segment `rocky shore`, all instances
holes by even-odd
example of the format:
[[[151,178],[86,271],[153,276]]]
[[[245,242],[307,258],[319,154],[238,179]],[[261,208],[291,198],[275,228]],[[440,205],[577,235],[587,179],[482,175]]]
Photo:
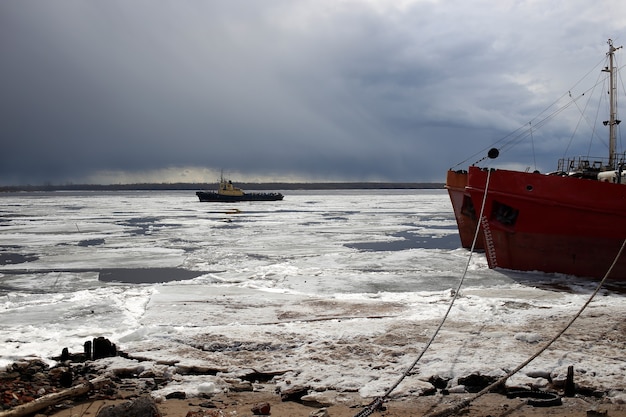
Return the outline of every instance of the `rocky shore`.
[[[264,373],[249,369],[225,372],[207,367],[192,367],[173,364],[146,364],[141,359],[117,350],[114,344],[105,339],[95,339],[85,343],[85,351],[78,354],[70,354],[65,348],[52,366],[40,359],[17,361],[0,372],[0,417],[14,417],[34,415],[69,417],[88,415],[99,417],[145,416],[150,417],[250,416],[259,415],[288,416],[321,416],[344,417],[355,416],[374,400],[363,398],[356,392],[344,392],[329,390],[318,392],[305,386],[280,387],[272,382],[277,372]],[[479,398],[459,412],[466,416],[563,416],[610,417],[626,416],[626,405],[620,397],[611,397],[605,392],[576,384],[572,379],[556,380],[544,375],[545,383],[540,386],[505,386]],[[414,395],[391,395],[372,414],[387,416],[445,415],[445,411],[492,383],[496,378],[475,373],[459,379],[453,389],[450,382],[437,377],[430,378],[414,390]],[[188,377],[197,377],[196,389],[192,392],[177,389],[177,382]]]

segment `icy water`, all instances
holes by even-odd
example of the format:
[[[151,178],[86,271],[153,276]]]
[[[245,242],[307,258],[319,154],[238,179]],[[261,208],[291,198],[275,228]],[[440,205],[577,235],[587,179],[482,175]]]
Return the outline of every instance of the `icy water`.
[[[228,204],[198,202],[193,192],[91,192],[17,193],[0,195],[0,365],[28,356],[57,357],[64,347],[81,352],[83,342],[103,335],[147,366],[203,365],[227,372],[247,368],[280,373],[277,384],[304,384],[319,389],[358,391],[365,396],[381,394],[410,364],[437,326],[464,271],[469,266],[462,291],[441,334],[400,393],[416,391],[417,382],[435,374],[453,378],[471,372],[498,374],[514,367],[555,334],[585,302],[596,283],[560,275],[488,270],[484,256],[461,249],[448,197],[444,190],[347,190],[338,191],[283,191],[284,201]],[[571,330],[517,380],[522,383],[543,373],[562,374],[573,364],[584,383],[622,395],[626,382],[624,287],[615,285],[603,290]],[[190,377],[179,383],[193,391],[199,382]]]

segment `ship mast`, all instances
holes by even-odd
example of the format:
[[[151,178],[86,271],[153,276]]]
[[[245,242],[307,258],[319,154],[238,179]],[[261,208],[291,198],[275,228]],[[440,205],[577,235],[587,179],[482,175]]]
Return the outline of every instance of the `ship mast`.
[[[605,125],[609,125],[609,161],[608,163],[609,169],[615,169],[616,147],[616,127],[621,121],[616,119],[617,105],[617,78],[615,74],[616,70],[614,63],[614,55],[615,51],[623,47],[614,47],[612,39],[609,39],[607,43],[609,44],[609,51],[607,54],[609,58],[609,66],[602,71],[609,72],[610,90],[609,89],[610,105],[610,120],[604,122]]]

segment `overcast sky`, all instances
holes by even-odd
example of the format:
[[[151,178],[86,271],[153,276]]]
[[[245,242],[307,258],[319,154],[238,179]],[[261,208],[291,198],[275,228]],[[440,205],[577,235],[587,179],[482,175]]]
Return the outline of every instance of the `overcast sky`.
[[[604,58],[609,37],[618,46],[626,42],[626,3],[622,0],[215,0],[1,0],[0,5],[0,184],[159,182],[214,181],[221,170],[237,181],[443,181],[448,168],[528,122]],[[573,129],[564,124],[532,143],[535,153],[518,163],[550,171],[561,154],[557,148]]]

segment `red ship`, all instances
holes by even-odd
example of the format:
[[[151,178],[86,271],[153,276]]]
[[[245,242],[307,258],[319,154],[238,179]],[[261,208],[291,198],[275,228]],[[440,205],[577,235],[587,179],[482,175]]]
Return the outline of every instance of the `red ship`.
[[[471,166],[467,171],[449,170],[446,184],[454,211],[463,247],[471,247],[478,227],[479,231],[475,248],[483,248],[490,268],[500,268],[525,271],[539,271],[602,279],[610,269],[609,279],[626,281],[626,250],[622,257],[618,255],[626,237],[626,176],[625,154],[616,154],[617,105],[616,101],[617,77],[614,54],[617,49],[609,38],[608,64],[602,70],[608,74],[610,119],[602,123],[609,128],[609,158],[576,158],[559,160],[558,171],[548,174]],[[495,158],[500,153],[493,147],[488,157]]]

